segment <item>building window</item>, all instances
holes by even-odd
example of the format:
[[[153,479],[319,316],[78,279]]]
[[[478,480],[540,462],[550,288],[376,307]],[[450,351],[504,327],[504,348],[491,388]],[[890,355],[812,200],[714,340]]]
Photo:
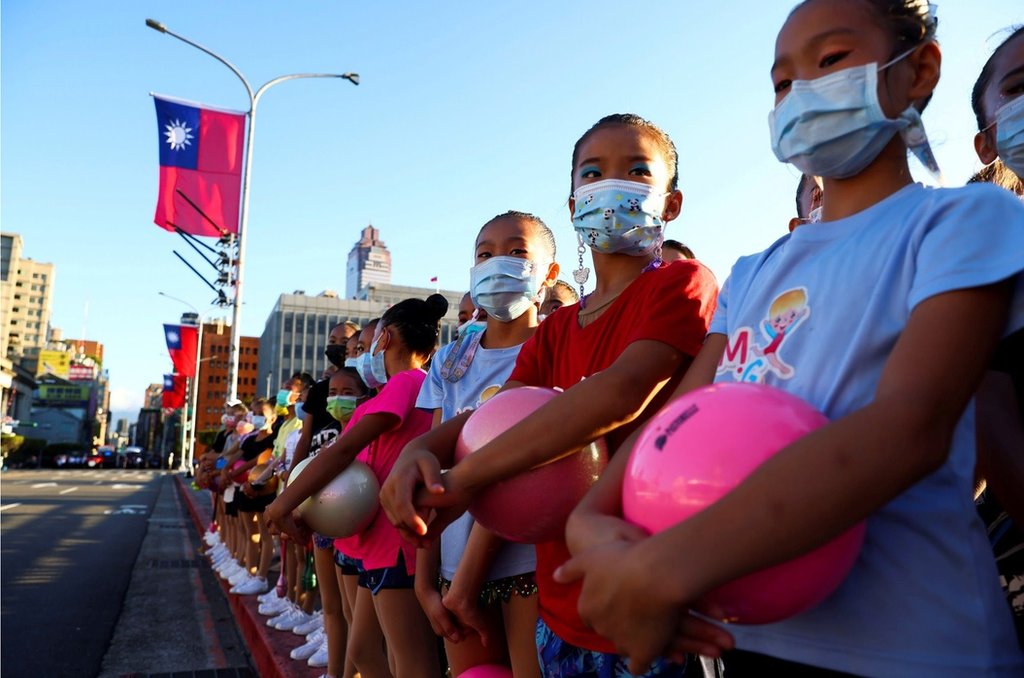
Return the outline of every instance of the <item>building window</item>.
[[[282,357],[291,357],[292,347],[291,343],[287,343],[283,344],[283,348]]]
[[[292,332],[293,322],[293,313],[285,313],[284,316],[284,332],[288,333]]]

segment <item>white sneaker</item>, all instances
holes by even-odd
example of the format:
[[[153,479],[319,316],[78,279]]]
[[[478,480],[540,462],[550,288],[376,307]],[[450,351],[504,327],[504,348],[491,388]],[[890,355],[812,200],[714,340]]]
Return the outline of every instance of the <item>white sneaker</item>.
[[[257,596],[257,602],[261,605],[269,603],[275,601],[280,597],[277,594],[275,587],[270,587],[266,592]]]
[[[293,617],[297,609],[291,601],[288,601],[286,606],[281,611],[270,618],[267,622],[267,626],[274,628],[276,628],[276,624],[280,623],[291,617]]]
[[[253,595],[265,591],[267,587],[267,582],[265,578],[251,576],[249,579],[234,587],[231,592],[240,595]]]
[[[315,631],[307,638],[306,643],[295,648],[291,651],[290,655],[291,659],[303,661],[309,659],[321,646],[324,642],[325,635],[322,630]]]
[[[221,573],[238,565],[238,563],[230,553],[227,553],[216,562],[214,568],[217,572]]]
[[[308,622],[295,626],[291,631],[297,635],[306,636],[323,626],[323,619],[321,611],[316,611],[310,618]]]
[[[235,586],[247,580],[252,576],[248,568],[243,566],[238,572],[228,578],[228,582],[231,586]]]
[[[311,667],[324,667],[328,665],[328,649],[326,639],[326,637],[319,648],[307,660],[307,665]]]
[[[226,549],[222,552],[217,554],[211,558],[211,564],[215,569],[219,570],[230,562],[234,560],[231,552]]]
[[[208,531],[204,536],[204,540],[208,545],[213,546],[213,545],[221,542],[220,532],[215,531]]]
[[[308,622],[311,616],[307,614],[297,607],[295,611],[291,616],[281,619],[272,625],[274,629],[285,631],[290,631],[296,626]]]
[[[269,602],[261,604],[258,609],[258,613],[264,616],[274,617],[291,608],[291,604],[286,597],[280,597]]]
[[[239,573],[245,571],[244,567],[236,561],[232,561],[232,563],[219,571],[221,578],[230,582],[230,579]]]
[[[249,580],[255,578],[251,575],[249,575],[241,581],[240,581],[230,586],[229,593],[233,594],[237,594],[239,588],[249,582]]]

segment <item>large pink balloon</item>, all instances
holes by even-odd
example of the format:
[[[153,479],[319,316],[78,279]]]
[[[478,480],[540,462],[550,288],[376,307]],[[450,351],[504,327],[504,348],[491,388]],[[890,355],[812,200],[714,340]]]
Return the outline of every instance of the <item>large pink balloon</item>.
[[[487,664],[474,666],[457,675],[456,678],[513,678],[513,673],[511,669],[502,665]]]
[[[469,512],[479,523],[507,540],[522,543],[539,543],[563,538],[568,515],[599,476],[607,464],[607,449],[604,440],[600,439],[575,452],[488,487],[470,505]],[[457,441],[455,456],[457,462],[489,443],[559,394],[556,390],[534,387],[521,387],[502,392],[491,398],[468,418]]]
[[[655,533],[683,521],[721,498],[744,480],[753,471],[782,448],[829,422],[825,417],[804,401],[777,388],[747,383],[721,383],[698,389],[678,398],[649,421],[637,442],[628,464],[623,487],[623,511],[626,519]],[[865,524],[860,523],[825,545],[792,560],[746,576],[715,589],[705,597],[723,608],[726,621],[749,624],[769,623],[795,615],[822,602],[842,583],[856,560],[864,538]],[[767,510],[752,505],[750,512]]]

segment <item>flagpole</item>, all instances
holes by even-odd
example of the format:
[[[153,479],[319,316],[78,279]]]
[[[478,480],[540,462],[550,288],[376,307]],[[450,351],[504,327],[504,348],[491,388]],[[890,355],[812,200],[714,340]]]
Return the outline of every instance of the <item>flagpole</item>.
[[[194,454],[197,431],[196,430],[197,409],[200,371],[204,326],[205,322],[203,317],[198,317],[199,324],[198,333],[195,367],[195,375],[192,381],[192,386],[190,394],[191,406],[191,415],[189,419],[189,429],[190,435],[188,449],[188,462],[185,470],[187,474],[191,474],[194,462]]]
[[[262,85],[255,93],[245,76],[233,65],[224,58],[207,48],[167,29],[165,25],[152,19],[146,19],[146,26],[171,36],[211,56],[229,68],[244,85],[249,98],[250,108],[248,112],[249,121],[242,178],[241,201],[238,229],[238,250],[236,268],[229,360],[228,389],[228,400],[237,399],[238,367],[240,354],[241,308],[243,301],[244,263],[248,213],[250,180],[257,104],[263,93],[274,85],[290,80],[304,78],[338,78],[347,80],[354,85],[359,85],[359,75],[355,73],[332,74],[320,73],[307,73],[286,75],[275,78]]]
[[[179,469],[183,466],[186,454],[187,416],[187,397],[186,399],[186,404],[180,409],[179,420],[179,426],[181,433],[180,447],[179,450],[180,454]],[[189,378],[186,376],[186,393],[188,392],[189,384]]]

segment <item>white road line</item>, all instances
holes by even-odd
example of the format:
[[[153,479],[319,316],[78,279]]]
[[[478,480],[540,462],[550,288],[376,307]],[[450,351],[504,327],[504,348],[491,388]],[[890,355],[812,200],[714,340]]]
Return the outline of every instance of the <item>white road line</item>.
[[[31,485],[32,489],[37,489],[47,487],[56,487],[58,483],[54,482],[45,482],[43,483],[38,483]]]
[[[79,487],[72,487],[60,491],[59,494],[62,495],[72,492],[76,491]]]
[[[13,503],[6,505],[0,506],[0,512],[13,508],[20,506],[21,506],[21,503]]]

